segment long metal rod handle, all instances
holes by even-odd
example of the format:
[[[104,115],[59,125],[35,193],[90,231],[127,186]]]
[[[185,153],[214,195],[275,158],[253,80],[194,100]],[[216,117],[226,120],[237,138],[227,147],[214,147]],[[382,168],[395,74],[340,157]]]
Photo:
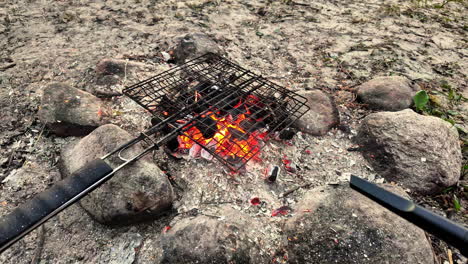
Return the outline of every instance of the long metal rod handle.
[[[73,199],[85,190],[88,190],[83,195],[95,188],[94,184],[102,179],[107,175],[113,171],[109,165],[100,159],[97,159],[87,164],[82,168],[75,172],[70,177],[58,182],[53,186],[47,190],[37,195],[32,199],[16,208],[9,214],[0,219],[0,253],[44,222],[46,220],[71,204],[69,201]]]
[[[45,222],[49,219],[76,202],[111,178],[115,173],[129,164],[139,159],[158,147],[158,145],[153,145],[141,151],[142,152],[113,169],[105,162],[101,159],[97,159],[87,164],[68,177],[56,183],[51,187],[15,209],[10,213],[0,219],[0,254],[23,237]]]
[[[426,231],[433,234],[443,240],[460,250],[463,255],[468,256],[468,229],[447,219],[417,205],[410,201],[379,187],[376,185],[358,177],[353,175],[350,181],[350,186],[354,189],[398,215]]]

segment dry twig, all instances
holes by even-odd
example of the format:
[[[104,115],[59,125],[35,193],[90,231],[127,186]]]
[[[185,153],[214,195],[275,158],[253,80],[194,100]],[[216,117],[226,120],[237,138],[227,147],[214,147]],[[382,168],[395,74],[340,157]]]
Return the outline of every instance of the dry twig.
[[[96,90],[95,93],[97,97],[102,98],[109,98],[113,97],[122,96],[122,93],[113,91],[106,91],[100,90]]]
[[[306,188],[310,186],[313,183],[308,183],[301,185],[289,190],[285,192],[281,195],[281,198],[283,198],[292,193],[302,188]]]
[[[37,264],[40,262],[45,240],[45,230],[44,225],[41,225],[39,229],[39,232],[37,240],[37,246],[34,253],[33,259],[31,260],[31,264]]]
[[[452,251],[449,249],[447,249],[447,253],[449,262],[451,264],[453,264]]]

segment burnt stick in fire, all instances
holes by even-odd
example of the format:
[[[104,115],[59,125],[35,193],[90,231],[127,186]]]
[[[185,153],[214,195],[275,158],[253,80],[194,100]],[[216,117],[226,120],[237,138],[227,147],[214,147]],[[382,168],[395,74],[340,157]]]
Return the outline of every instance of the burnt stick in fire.
[[[219,102],[216,103],[216,106],[221,110],[226,112],[235,108],[239,103],[242,97],[240,93],[236,92],[231,92],[233,93],[229,93],[226,97],[222,98]]]
[[[171,151],[171,152],[175,152],[177,149],[179,145],[177,138],[178,137],[174,137],[170,139],[166,144],[167,149]],[[154,116],[151,120],[151,125],[154,126],[162,122],[162,119],[158,117]],[[168,124],[163,127],[161,131],[165,135],[170,133],[172,130],[172,128]]]
[[[228,126],[228,130],[230,134],[233,138],[235,138],[239,140],[245,140],[249,139],[249,137],[250,133],[245,133],[235,128],[229,127]]]
[[[196,122],[194,126],[200,131],[205,139],[207,139],[211,138],[215,135],[217,130],[217,126],[215,125],[218,123],[209,116],[205,116],[207,117],[200,117],[196,119]]]
[[[284,129],[289,123],[289,119],[286,113],[285,109],[287,109],[288,105],[286,101],[280,101],[270,98],[268,98],[269,103],[266,104],[264,112],[267,112],[263,120],[272,128],[273,128],[277,131]]]
[[[246,112],[245,108],[241,107],[237,108],[234,108],[227,111],[227,115],[228,113],[232,118],[233,120],[237,120],[238,116],[241,114],[245,114]]]
[[[171,100],[168,96],[164,95],[162,95],[157,108],[155,109],[161,114],[163,114],[167,116],[171,115],[179,110],[176,103]]]
[[[239,125],[243,129],[248,133],[251,133],[259,129],[265,128],[266,126],[264,122],[262,121],[256,121],[249,118],[245,118],[247,119],[242,120]]]

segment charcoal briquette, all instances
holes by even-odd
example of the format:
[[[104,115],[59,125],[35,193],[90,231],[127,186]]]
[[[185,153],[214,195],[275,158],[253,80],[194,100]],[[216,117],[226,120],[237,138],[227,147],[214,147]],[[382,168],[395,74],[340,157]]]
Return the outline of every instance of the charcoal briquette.
[[[271,166],[268,168],[267,175],[267,181],[271,183],[275,182],[279,174],[280,170],[279,166],[274,165],[276,166]]]
[[[291,128],[287,128],[283,130],[282,130],[279,135],[279,138],[283,140],[291,140],[294,136],[296,133],[297,132],[293,129]]]
[[[249,138],[249,134],[247,133],[245,133],[237,129],[229,127],[228,130],[232,137],[239,140],[247,140]]]
[[[195,123],[195,127],[197,127],[202,134],[205,139],[211,138],[215,135],[217,130],[217,125],[216,127],[217,122],[210,117],[208,116],[206,117],[202,117],[198,118],[196,125]]]

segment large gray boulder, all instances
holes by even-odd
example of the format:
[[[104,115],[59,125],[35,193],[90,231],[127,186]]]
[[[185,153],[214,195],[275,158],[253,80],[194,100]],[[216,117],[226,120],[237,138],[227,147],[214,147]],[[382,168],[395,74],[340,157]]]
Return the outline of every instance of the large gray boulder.
[[[106,115],[110,110],[105,106],[100,99],[87,92],[75,88],[63,83],[52,83],[45,88],[43,93],[41,105],[38,114],[40,121],[46,125],[50,131],[60,136],[80,136],[87,135],[97,127],[107,122]]]
[[[201,215],[181,219],[170,229],[159,237],[153,238],[146,241],[139,256],[141,263],[240,263],[268,263],[270,259],[267,252],[261,253],[262,247],[253,241],[260,243],[260,237],[253,235],[260,229],[256,227],[254,219],[243,213],[234,209],[230,209],[227,213],[219,218]]]
[[[387,181],[394,181],[416,192],[427,194],[436,193],[447,187],[455,184],[459,180],[462,158],[457,129],[447,122],[437,117],[419,115],[410,109],[397,112],[383,112],[371,114],[364,119],[359,129],[356,139],[363,149],[363,154],[376,171],[382,175]]]
[[[217,54],[221,54],[222,52],[216,42],[207,35],[203,33],[192,33],[176,38],[176,44],[173,53],[174,60],[178,63],[183,63],[187,60],[203,55],[209,52]]]
[[[141,159],[125,167],[119,171],[107,182],[80,200],[81,206],[98,222],[111,225],[133,223],[154,218],[170,207],[173,199],[173,190],[164,173],[155,165],[150,156],[146,156]],[[60,171],[63,178],[67,177],[73,172],[90,161],[99,158],[124,143],[133,138],[129,133],[114,125],[109,124],[100,127],[76,143],[67,146],[63,149],[61,154]],[[142,151],[142,146],[135,146],[123,152],[122,156],[129,159]],[[106,161],[114,168],[122,161],[114,156]]]
[[[330,129],[339,124],[339,114],[335,104],[332,98],[328,95],[322,91],[317,89],[299,93],[307,99],[307,106],[311,107],[308,112],[294,123],[294,126],[303,132],[318,136],[325,135]]]
[[[320,187],[310,190],[294,209],[296,214],[285,223],[285,250],[290,263],[404,263],[415,263],[428,264],[433,263],[432,249],[425,235],[424,231],[403,219],[345,185],[337,187]],[[405,192],[399,187],[385,185],[384,188],[403,196]]]
[[[357,89],[357,95],[359,100],[369,106],[369,108],[376,110],[393,111],[399,111],[410,107],[412,103],[412,99],[417,90],[416,86],[412,84],[410,80],[405,77],[399,76],[388,76],[384,77],[378,77],[362,84]]]

